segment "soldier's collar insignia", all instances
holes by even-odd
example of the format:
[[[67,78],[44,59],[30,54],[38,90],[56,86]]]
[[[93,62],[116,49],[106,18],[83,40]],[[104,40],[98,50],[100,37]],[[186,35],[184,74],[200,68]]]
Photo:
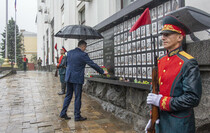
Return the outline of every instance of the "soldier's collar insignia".
[[[169,53],[167,53],[169,57],[170,57],[180,52],[181,50],[182,52],[182,47],[178,47],[180,48],[177,48],[169,52],[167,51]]]

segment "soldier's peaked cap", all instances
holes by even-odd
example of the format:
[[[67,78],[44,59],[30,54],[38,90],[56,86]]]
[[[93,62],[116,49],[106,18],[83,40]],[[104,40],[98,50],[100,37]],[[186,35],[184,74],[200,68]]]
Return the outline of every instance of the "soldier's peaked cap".
[[[187,34],[191,33],[190,32],[189,28],[186,26],[179,20],[174,16],[170,15],[168,15],[164,17],[163,22],[163,27],[161,33],[161,34],[166,33],[178,33],[183,35],[184,36]]]

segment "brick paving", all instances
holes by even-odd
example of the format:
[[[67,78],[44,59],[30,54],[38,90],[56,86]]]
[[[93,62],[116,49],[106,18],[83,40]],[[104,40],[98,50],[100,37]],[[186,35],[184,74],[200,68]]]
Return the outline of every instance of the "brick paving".
[[[115,117],[109,113],[104,111],[97,102],[92,99],[87,95],[83,93],[82,102],[82,116],[89,118],[87,121],[79,122],[75,122],[74,119],[68,120],[64,120],[59,118],[59,114],[62,108],[63,101],[65,96],[60,96],[56,93],[60,91],[60,84],[58,78],[54,77],[53,73],[47,72],[39,72],[32,71],[28,72],[19,72],[15,75],[0,79],[0,133],[135,133],[131,125],[125,123]],[[68,114],[70,117],[74,118],[73,112],[74,110],[74,102],[73,100],[69,107]]]

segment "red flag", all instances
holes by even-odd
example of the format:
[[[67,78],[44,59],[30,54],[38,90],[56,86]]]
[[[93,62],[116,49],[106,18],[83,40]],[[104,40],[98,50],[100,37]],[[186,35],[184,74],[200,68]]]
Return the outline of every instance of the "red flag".
[[[56,42],[55,48],[57,51],[57,44]]]
[[[146,8],[142,15],[140,17],[132,27],[129,32],[131,32],[135,30],[141,26],[148,24],[151,24],[151,21],[149,8]]]

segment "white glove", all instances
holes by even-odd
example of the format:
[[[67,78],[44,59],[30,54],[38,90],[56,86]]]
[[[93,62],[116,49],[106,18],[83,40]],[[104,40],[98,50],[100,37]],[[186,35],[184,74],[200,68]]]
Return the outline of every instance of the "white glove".
[[[150,119],[147,124],[145,128],[145,133],[147,133],[147,131],[151,126],[151,119]],[[159,124],[160,120],[158,118],[155,123],[158,124]]]
[[[158,107],[159,107],[159,103],[162,96],[163,95],[159,94],[149,93],[147,97],[147,104],[152,104]]]

